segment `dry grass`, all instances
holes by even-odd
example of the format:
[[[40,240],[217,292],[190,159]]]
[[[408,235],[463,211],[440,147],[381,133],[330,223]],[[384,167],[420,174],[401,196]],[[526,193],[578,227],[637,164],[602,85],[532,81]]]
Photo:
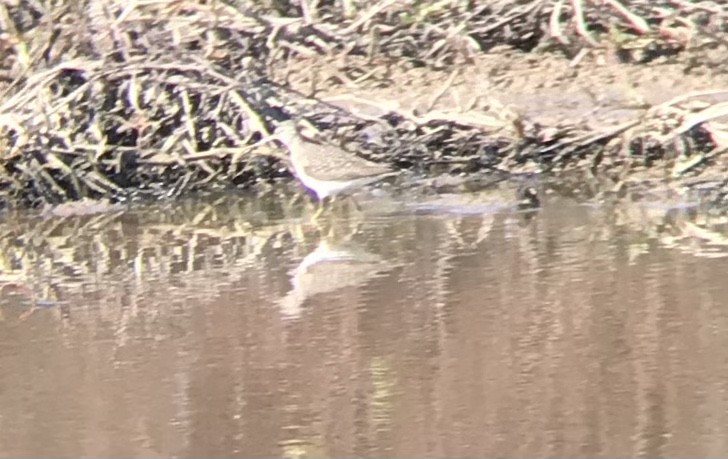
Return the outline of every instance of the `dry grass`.
[[[380,126],[381,139],[361,148],[362,153],[427,173],[435,162],[451,164],[450,172],[473,172],[483,170],[518,171],[523,164],[534,161],[542,171],[595,167],[604,155],[629,148],[657,148],[659,158],[675,143],[675,136],[684,139],[678,153],[690,155],[693,150],[710,151],[717,143],[719,127],[707,128],[709,140],[699,145],[692,138],[726,110],[703,107],[699,113],[675,107],[669,120],[679,120],[673,130],[659,136],[632,133],[638,120],[619,129],[595,133],[568,127],[555,131],[531,125],[516,114],[504,113],[498,126],[482,126],[471,115],[390,113],[379,119],[365,119],[289,89],[281,72],[288,57],[365,55],[367,68],[350,69],[353,84],[367,79],[375,69],[389,65],[425,65],[435,70],[467,65],[477,54],[502,43],[529,51],[546,44],[578,58],[580,48],[604,44],[632,50],[658,42],[653,55],[722,41],[727,22],[725,6],[676,0],[655,6],[653,2],[537,1],[501,0],[485,4],[460,0],[432,2],[402,1],[305,0],[295,4],[285,1],[166,1],[87,0],[76,2],[29,0],[0,2],[0,51],[3,57],[0,72],[0,202],[4,205],[32,205],[106,196],[115,200],[169,196],[247,186],[287,175],[284,163],[274,157],[258,154],[254,146],[280,120],[304,115],[323,128],[345,128],[342,135],[357,141],[356,132],[368,126]],[[632,136],[615,151],[613,141],[627,132]],[[634,44],[639,39],[648,39],[648,45]]]

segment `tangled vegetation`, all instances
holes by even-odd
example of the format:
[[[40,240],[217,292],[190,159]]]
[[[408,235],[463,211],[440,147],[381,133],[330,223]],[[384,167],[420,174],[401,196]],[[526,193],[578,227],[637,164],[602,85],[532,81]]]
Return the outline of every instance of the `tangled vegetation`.
[[[597,131],[577,123],[547,127],[503,106],[494,116],[473,110],[416,112],[385,106],[374,116],[324,101],[313,85],[306,95],[292,79],[290,66],[315,56],[328,58],[335,72],[325,85],[384,84],[392,68],[421,68],[440,73],[444,92],[452,69],[465,69],[482,54],[505,47],[521,53],[553,53],[576,64],[594,49],[615,56],[625,65],[638,65],[684,53],[727,52],[728,8],[718,2],[583,0],[431,0],[172,0],[146,1],[110,0],[4,0],[0,5],[0,203],[4,207],[57,203],[85,198],[120,200],[167,197],[255,186],[289,176],[284,160],[275,152],[256,145],[284,119],[305,117],[332,136],[356,143],[361,154],[425,174],[521,173],[535,170],[544,173],[580,172],[610,176],[615,189],[629,183],[631,171],[659,167],[682,186],[721,188],[725,181],[715,173],[728,139],[721,117],[728,114],[728,91],[720,88],[685,95],[645,109],[639,117]]]

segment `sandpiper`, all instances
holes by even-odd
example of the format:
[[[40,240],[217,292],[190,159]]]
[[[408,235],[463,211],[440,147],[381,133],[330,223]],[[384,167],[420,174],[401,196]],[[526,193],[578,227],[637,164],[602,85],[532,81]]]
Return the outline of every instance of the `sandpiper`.
[[[399,173],[387,165],[370,161],[360,157],[335,145],[305,135],[294,121],[285,121],[278,125],[272,138],[279,141],[289,150],[291,162],[296,175],[303,185],[314,192],[320,201],[340,195],[349,193],[359,188],[377,181],[385,177]]]

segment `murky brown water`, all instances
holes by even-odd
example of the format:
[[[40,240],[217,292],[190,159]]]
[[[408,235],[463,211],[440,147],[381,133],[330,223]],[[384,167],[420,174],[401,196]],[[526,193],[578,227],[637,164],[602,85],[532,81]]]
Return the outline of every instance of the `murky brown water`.
[[[720,226],[688,206],[588,206],[551,198],[536,214],[522,214],[506,206],[459,203],[392,211],[379,203],[360,214],[331,213],[317,227],[265,200],[236,198],[210,202],[185,202],[107,214],[65,218],[6,217],[0,224],[3,286],[0,314],[0,456],[295,456],[299,457],[648,456],[718,456],[728,452],[728,257]]]

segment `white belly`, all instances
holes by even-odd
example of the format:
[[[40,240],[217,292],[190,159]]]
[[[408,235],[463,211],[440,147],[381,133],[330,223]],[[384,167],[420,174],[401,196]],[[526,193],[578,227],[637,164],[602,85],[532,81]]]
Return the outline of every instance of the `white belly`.
[[[378,180],[379,176],[363,178],[351,181],[324,181],[318,180],[309,176],[305,176],[299,175],[299,178],[306,187],[314,191],[319,199],[322,200],[328,197],[343,193],[347,191],[355,189]]]

